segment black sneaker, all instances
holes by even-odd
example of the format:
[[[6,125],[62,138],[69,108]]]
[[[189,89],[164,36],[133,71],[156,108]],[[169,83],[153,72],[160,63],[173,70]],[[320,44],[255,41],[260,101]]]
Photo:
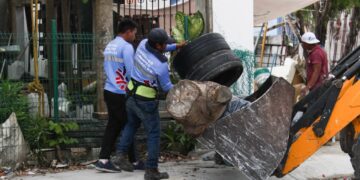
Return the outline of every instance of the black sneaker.
[[[134,165],[131,163],[129,161],[125,156],[126,155],[121,154],[117,154],[113,159],[113,161],[114,165],[119,167],[122,170],[130,172],[133,172],[134,168]]]
[[[168,179],[169,177],[168,173],[166,172],[159,172],[157,168],[153,168],[155,169],[146,169],[144,177],[145,180],[153,180]]]
[[[95,169],[102,172],[115,173],[117,173],[121,172],[121,169],[118,168],[114,166],[111,162],[112,161],[109,161],[106,163],[105,164],[100,161],[98,161],[95,166]]]
[[[145,170],[145,165],[143,161],[141,160],[138,161],[134,163],[133,164],[134,170]]]

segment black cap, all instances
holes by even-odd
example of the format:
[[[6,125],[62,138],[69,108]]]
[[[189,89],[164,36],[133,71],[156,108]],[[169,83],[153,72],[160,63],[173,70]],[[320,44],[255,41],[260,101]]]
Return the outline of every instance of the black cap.
[[[148,35],[148,40],[149,40],[155,43],[165,44],[169,44],[174,43],[174,40],[168,36],[168,35],[164,29],[160,28],[156,28],[152,29]]]

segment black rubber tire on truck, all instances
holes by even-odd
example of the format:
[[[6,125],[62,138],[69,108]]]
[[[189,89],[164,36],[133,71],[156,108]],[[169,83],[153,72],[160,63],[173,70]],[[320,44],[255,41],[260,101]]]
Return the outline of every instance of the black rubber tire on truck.
[[[345,127],[345,128],[340,131],[340,146],[343,152],[348,153],[351,158],[352,156],[352,150],[354,143],[354,136],[355,132],[354,127],[351,122],[350,124]]]
[[[229,45],[226,42],[222,35],[215,33],[210,33],[202,36],[196,39],[187,45],[175,56],[174,61],[174,65],[175,69],[182,79],[198,80],[205,81],[212,81],[217,82],[223,85],[229,86],[235,82],[240,76],[243,70],[242,65],[240,59],[236,58],[230,49]]]
[[[360,138],[358,137],[355,141],[352,148],[352,154],[350,155],[351,157],[351,163],[354,169],[354,173],[355,179],[360,179]]]

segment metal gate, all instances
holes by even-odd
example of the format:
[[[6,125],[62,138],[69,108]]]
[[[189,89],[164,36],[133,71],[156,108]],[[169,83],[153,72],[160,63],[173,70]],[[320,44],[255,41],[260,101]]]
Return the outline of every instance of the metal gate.
[[[197,9],[196,5],[195,0],[116,0],[116,7],[114,7],[114,11],[117,12],[116,17],[117,22],[121,21],[124,18],[128,18],[132,19],[137,22],[139,26],[136,40],[135,45],[146,36],[152,28],[160,27],[166,30],[169,35],[173,34],[172,33],[172,29],[175,25],[175,14],[179,11],[189,15],[193,14]]]

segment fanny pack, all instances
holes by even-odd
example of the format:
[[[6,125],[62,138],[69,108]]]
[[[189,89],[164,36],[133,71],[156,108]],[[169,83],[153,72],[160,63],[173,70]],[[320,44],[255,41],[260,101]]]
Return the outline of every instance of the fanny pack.
[[[133,96],[140,100],[147,101],[153,101],[157,99],[157,88],[153,87],[150,87],[150,86],[143,83],[135,80],[131,78],[130,82],[128,84],[127,89],[127,93],[129,96]]]

